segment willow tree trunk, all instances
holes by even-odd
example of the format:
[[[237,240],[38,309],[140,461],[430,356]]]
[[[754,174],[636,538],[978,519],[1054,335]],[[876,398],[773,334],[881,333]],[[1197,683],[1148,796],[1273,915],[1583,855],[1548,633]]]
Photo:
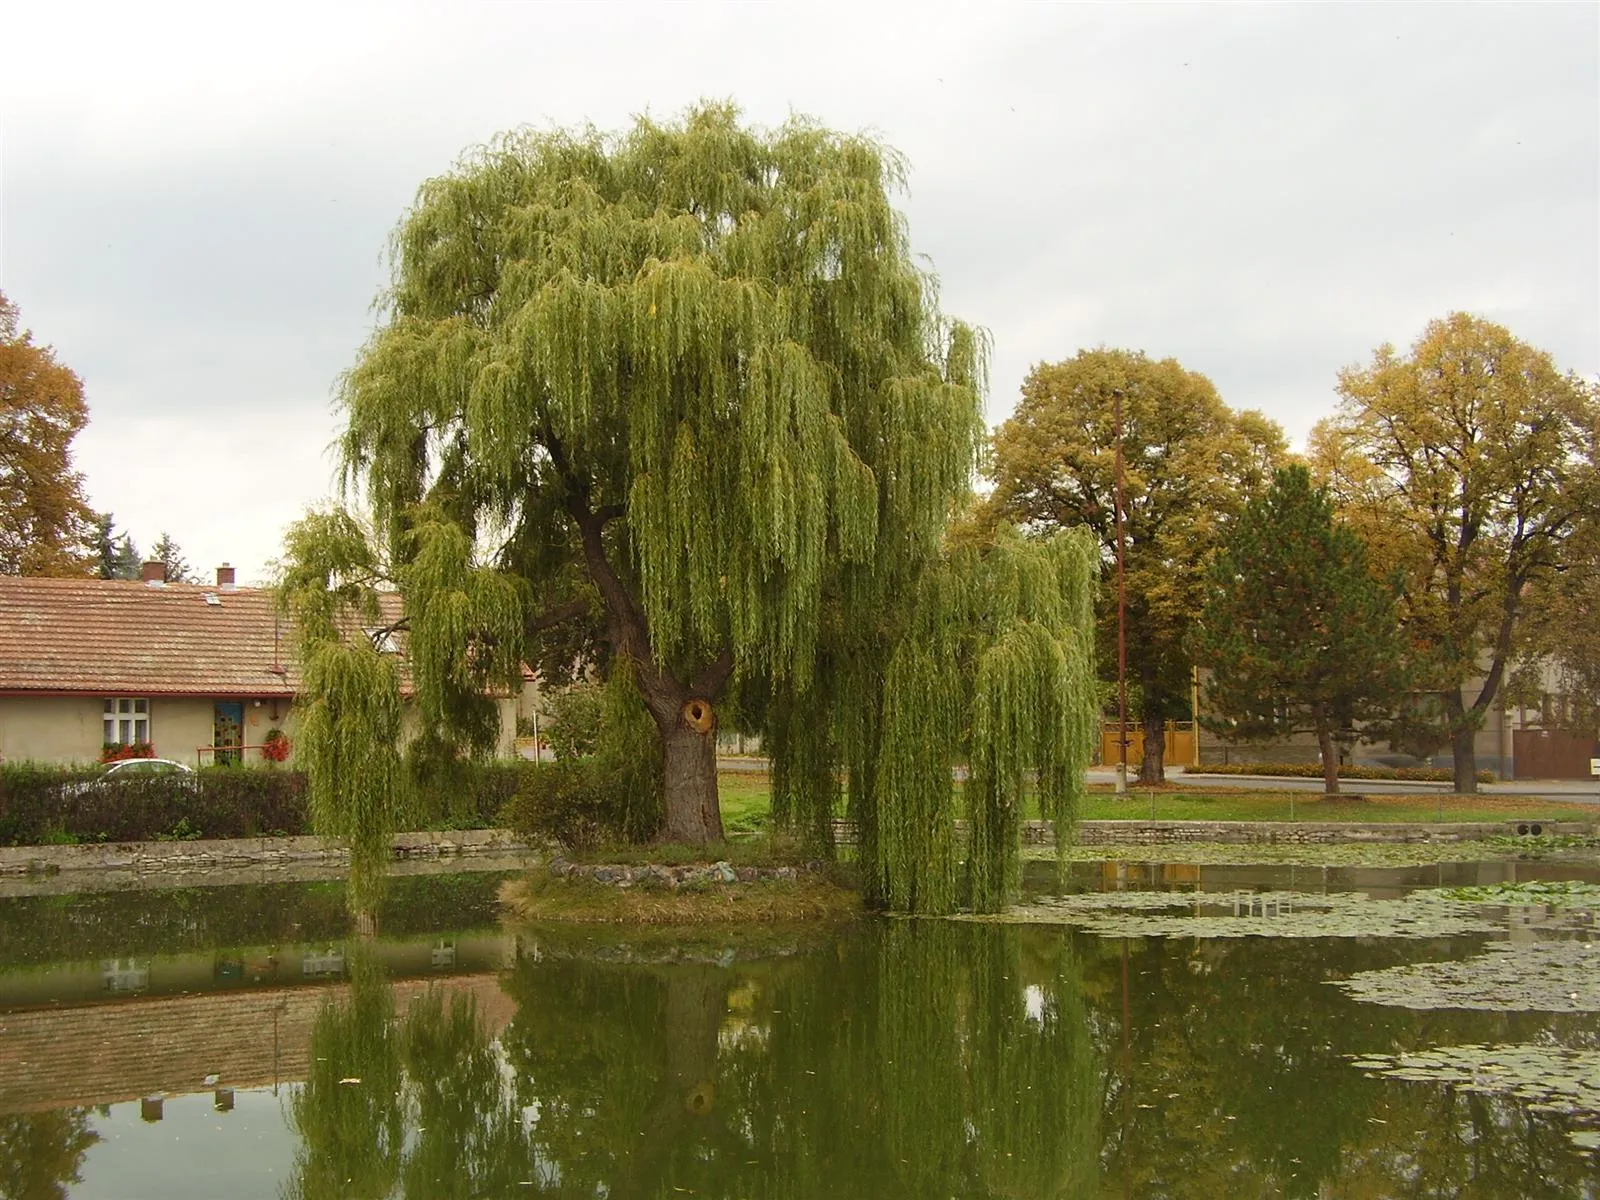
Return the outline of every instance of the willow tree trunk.
[[[1323,770],[1325,794],[1334,795],[1339,794],[1338,759],[1332,735],[1331,724],[1325,707],[1321,703],[1313,705],[1312,713]]]
[[[659,839],[666,842],[700,845],[721,841],[723,834],[717,788],[715,729],[698,730],[681,714],[668,721],[662,731],[664,759],[664,818]]]
[[[1149,785],[1164,783],[1165,722],[1159,717],[1146,717],[1143,722],[1143,750],[1138,779],[1139,783]]]

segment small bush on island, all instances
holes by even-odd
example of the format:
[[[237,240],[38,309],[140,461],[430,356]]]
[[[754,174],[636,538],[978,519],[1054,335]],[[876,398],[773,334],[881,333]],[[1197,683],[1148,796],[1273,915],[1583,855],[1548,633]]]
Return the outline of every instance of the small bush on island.
[[[1356,780],[1430,782],[1454,782],[1454,775],[1450,769],[1394,767],[1367,765],[1342,765],[1338,767],[1338,778]],[[1281,776],[1297,778],[1323,778],[1323,769],[1321,763],[1233,763],[1229,764],[1206,764],[1192,770],[1196,774],[1251,776]],[[1496,779],[1491,771],[1481,770],[1476,775],[1478,783],[1492,783]]]
[[[500,812],[503,825],[530,839],[551,841],[572,852],[607,844],[644,842],[659,825],[659,808],[652,804],[640,805],[638,792],[629,787],[625,774],[598,757],[560,759],[550,763],[526,764],[519,773],[517,789]]]

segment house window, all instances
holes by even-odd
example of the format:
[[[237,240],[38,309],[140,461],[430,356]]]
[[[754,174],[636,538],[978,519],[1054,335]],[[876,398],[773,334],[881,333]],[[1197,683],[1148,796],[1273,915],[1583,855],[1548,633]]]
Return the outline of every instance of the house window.
[[[142,698],[107,698],[104,703],[103,728],[105,744],[124,745],[150,742],[149,713],[149,700]]]

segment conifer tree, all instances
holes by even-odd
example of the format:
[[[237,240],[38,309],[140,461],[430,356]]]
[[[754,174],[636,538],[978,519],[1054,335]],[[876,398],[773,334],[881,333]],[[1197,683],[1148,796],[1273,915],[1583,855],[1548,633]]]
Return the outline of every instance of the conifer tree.
[[[124,532],[120,538],[116,536],[113,513],[103,513],[96,516],[97,576],[102,579],[136,580],[140,578],[141,568],[141,555],[130,534]]]
[[[1077,535],[1030,543],[1006,532],[956,545],[945,538],[950,517],[967,505],[981,437],[986,339],[938,312],[933,281],[913,260],[903,219],[890,202],[904,167],[886,146],[795,119],[772,131],[745,129],[730,106],[705,105],[668,124],[641,117],[627,133],[518,131],[468,154],[450,174],[426,182],[394,238],[394,273],[381,326],[343,382],[347,476],[371,508],[373,538],[349,514],[317,513],[291,536],[282,595],[297,619],[314,717],[300,725],[315,806],[330,814],[384,809],[372,788],[393,769],[341,770],[369,751],[340,732],[395,713],[370,690],[398,686],[340,611],[376,612],[389,582],[403,596],[403,635],[425,735],[470,748],[485,745],[484,689],[520,681],[520,665],[574,623],[601,631],[603,671],[637,693],[653,722],[664,774],[662,838],[701,844],[721,839],[714,733],[733,696],[773,748],[779,818],[825,848],[841,787],[863,831],[863,859],[874,900],[906,909],[943,910],[957,903],[951,763],[970,754],[975,768],[967,804],[982,804],[970,881],[980,904],[993,906],[1014,876],[1024,768],[1039,767],[1046,815],[1069,818],[1091,746],[1094,694],[1088,612],[1092,552]]]
[[[150,551],[154,560],[162,563],[164,568],[164,577],[168,582],[181,583],[190,583],[199,582],[199,576],[195,573],[183,554],[180,547],[165,530]]]
[[[1339,791],[1335,737],[1354,737],[1358,722],[1381,718],[1403,691],[1405,648],[1394,611],[1394,591],[1369,575],[1364,544],[1350,528],[1335,521],[1326,489],[1313,488],[1307,468],[1297,465],[1276,470],[1270,490],[1249,503],[1205,572],[1206,597],[1192,642],[1196,659],[1211,672],[1205,696],[1217,716],[1206,723],[1232,737],[1266,737],[1308,731],[1316,735],[1328,795]]]

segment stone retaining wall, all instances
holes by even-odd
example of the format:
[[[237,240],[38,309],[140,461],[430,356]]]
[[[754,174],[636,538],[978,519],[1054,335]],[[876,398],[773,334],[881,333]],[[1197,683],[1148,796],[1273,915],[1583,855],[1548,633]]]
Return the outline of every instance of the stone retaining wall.
[[[212,871],[220,868],[307,863],[345,863],[349,856],[348,849],[336,841],[311,836],[39,846],[0,847],[0,876],[77,871],[147,873]],[[395,835],[392,853],[397,860],[442,858],[463,855],[504,854],[537,849],[508,830],[419,831]]]
[[[1077,823],[1074,839],[1080,844],[1265,843],[1419,843],[1476,840],[1492,836],[1547,835],[1593,835],[1600,831],[1600,821],[1517,821],[1474,823],[1402,823],[1092,820]],[[207,872],[248,867],[284,867],[297,864],[341,865],[348,860],[348,850],[335,841],[312,836],[297,837],[0,847],[0,877],[78,872],[115,873],[134,876]],[[406,832],[393,838],[395,860],[428,860],[461,856],[533,854],[546,850],[507,830]],[[1025,843],[1037,845],[1054,844],[1049,823],[1029,820],[1022,829]],[[566,863],[568,869],[581,872],[676,871],[692,868],[597,866]],[[836,838],[840,845],[854,844],[854,830],[848,822],[835,823]],[[691,869],[724,874],[718,867]],[[751,868],[731,868],[737,878]],[[804,871],[782,867],[762,871]],[[621,874],[605,882],[623,882]]]
[[[1576,821],[1528,821],[1440,823],[1087,820],[1076,823],[1073,840],[1079,845],[1212,843],[1240,844],[1443,843],[1452,843],[1501,836],[1593,835],[1600,831],[1600,822]],[[1054,834],[1050,822],[1036,820],[1023,822],[1022,839],[1028,845],[1054,845]],[[855,844],[854,828],[846,821],[835,822],[836,840],[842,845]],[[958,837],[966,825],[957,821]]]
[[[686,886],[797,879],[821,870],[824,864],[816,863],[788,866],[736,867],[722,860],[713,864],[675,865],[646,864],[640,865],[573,863],[557,856],[549,865],[550,874],[556,878],[583,879],[624,888],[639,885],[676,889]]]

